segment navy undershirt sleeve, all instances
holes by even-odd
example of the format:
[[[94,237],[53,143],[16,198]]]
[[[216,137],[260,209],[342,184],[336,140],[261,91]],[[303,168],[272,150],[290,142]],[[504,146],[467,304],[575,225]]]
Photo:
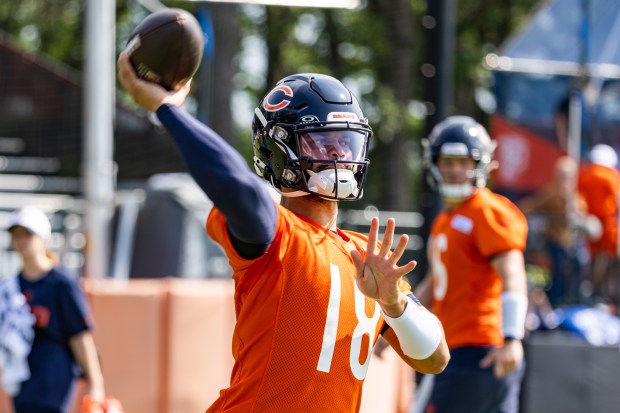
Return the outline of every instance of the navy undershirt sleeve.
[[[182,155],[192,177],[227,219],[227,225],[234,244],[238,251],[252,245],[263,246],[258,250],[262,253],[273,239],[276,220],[276,205],[260,178],[251,171],[243,157],[227,142],[214,131],[177,106],[165,104],[159,107],[156,112],[159,119],[171,134]]]

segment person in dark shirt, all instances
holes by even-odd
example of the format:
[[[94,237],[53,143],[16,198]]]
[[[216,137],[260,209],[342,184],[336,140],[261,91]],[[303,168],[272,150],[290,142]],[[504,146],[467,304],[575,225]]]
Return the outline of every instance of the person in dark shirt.
[[[13,398],[15,413],[67,413],[73,394],[73,386],[78,376],[83,374],[89,385],[89,395],[94,400],[103,402],[105,398],[104,383],[93,338],[91,333],[92,323],[86,299],[75,277],[59,266],[57,257],[47,249],[46,241],[51,236],[51,225],[46,215],[40,210],[34,207],[25,207],[15,211],[10,218],[11,247],[22,257],[23,266],[18,276],[19,285],[36,319],[34,341],[28,357],[28,366],[30,370],[30,378],[21,383],[20,390]]]

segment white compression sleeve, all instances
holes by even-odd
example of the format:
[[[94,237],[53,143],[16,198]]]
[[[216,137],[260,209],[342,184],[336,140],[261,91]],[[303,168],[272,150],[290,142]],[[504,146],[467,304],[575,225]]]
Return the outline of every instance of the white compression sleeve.
[[[527,310],[528,301],[526,295],[513,291],[504,291],[501,296],[502,306],[502,332],[505,338],[523,339],[524,335],[525,321]]]
[[[408,302],[404,312],[399,318],[392,318],[388,316],[382,311],[382,315],[386,322],[394,331],[399,341],[403,353],[409,357],[419,360],[427,358],[438,348],[443,335],[443,331],[437,318],[408,296]]]

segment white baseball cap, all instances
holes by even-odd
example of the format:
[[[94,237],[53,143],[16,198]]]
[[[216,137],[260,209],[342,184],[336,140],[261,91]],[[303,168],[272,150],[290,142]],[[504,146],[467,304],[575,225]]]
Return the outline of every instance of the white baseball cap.
[[[51,236],[51,225],[47,216],[38,208],[31,206],[27,206],[14,211],[9,220],[10,224],[8,229],[9,231],[18,226],[26,229],[31,233],[39,236],[45,240],[49,240]]]
[[[605,144],[598,144],[594,145],[589,154],[590,161],[595,164],[597,164],[611,168],[615,168],[618,162],[618,158],[617,154],[614,149],[610,146]]]

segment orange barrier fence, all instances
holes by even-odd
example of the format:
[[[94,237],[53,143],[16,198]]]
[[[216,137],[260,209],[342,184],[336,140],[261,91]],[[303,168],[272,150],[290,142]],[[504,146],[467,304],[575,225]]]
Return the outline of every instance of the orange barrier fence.
[[[216,399],[220,389],[226,387],[229,382],[233,361],[231,353],[231,339],[235,322],[233,298],[233,283],[229,280],[193,280],[168,278],[164,279],[119,281],[113,280],[86,280],[84,284],[94,316],[96,328],[94,335],[101,360],[107,394],[122,401],[125,413],[202,413]],[[373,355],[364,387],[361,413],[405,413],[413,395],[412,372],[389,347],[380,358]],[[0,394],[0,412],[11,412],[5,395]],[[82,386],[75,399],[80,399],[83,390]],[[79,409],[76,402],[73,412],[78,413]]]

